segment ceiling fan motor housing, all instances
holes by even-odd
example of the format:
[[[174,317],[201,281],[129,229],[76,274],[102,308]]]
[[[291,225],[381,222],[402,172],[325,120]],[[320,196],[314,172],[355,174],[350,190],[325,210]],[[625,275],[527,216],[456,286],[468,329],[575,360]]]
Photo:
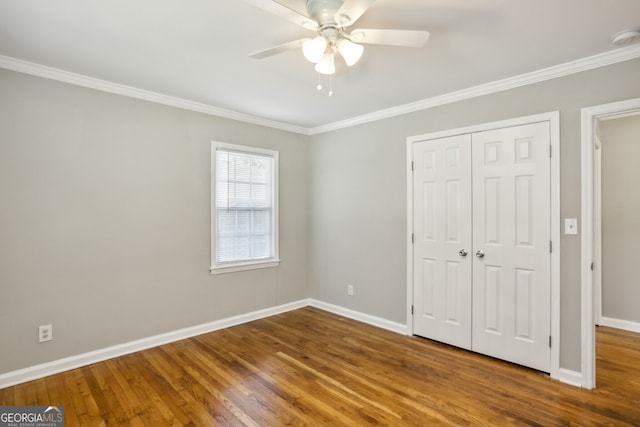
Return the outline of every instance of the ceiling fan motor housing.
[[[328,24],[329,25],[324,25],[320,28],[319,33],[322,37],[326,38],[329,42],[336,42],[342,35],[343,31],[335,26]]]
[[[344,2],[343,0],[308,0],[306,5],[309,16],[315,20],[321,27],[333,25],[334,27],[338,25],[336,21],[336,15]],[[345,17],[345,22],[348,22],[348,17]]]

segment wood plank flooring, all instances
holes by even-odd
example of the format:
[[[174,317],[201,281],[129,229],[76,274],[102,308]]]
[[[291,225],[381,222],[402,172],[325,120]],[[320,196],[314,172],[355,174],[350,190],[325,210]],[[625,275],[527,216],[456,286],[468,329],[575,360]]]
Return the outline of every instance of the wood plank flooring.
[[[563,384],[538,372],[420,338],[403,336],[309,307],[136,353],[0,390],[0,405],[64,405],[67,426],[274,426],[295,425],[342,426],[388,425],[393,426],[491,426],[514,425],[547,426],[640,426],[640,335],[603,327],[597,330],[597,389],[590,391]]]

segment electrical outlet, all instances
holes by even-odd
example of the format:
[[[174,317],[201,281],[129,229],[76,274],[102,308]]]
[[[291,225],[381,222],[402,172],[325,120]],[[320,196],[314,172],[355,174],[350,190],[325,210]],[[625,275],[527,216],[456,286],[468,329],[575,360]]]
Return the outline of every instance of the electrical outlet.
[[[353,296],[354,294],[354,289],[353,285],[348,285],[347,288],[347,292],[348,296]]]
[[[52,340],[53,339],[52,330],[52,325],[43,325],[38,327],[38,333],[39,341],[40,343]]]

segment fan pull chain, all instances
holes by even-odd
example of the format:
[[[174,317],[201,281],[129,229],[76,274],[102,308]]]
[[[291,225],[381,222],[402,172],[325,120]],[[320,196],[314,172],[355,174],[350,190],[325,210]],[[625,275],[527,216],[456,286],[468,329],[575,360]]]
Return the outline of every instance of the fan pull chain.
[[[322,91],[324,87],[323,88],[322,79],[322,74],[318,72],[318,83],[316,87],[317,91]],[[333,80],[332,75],[329,75],[329,87],[328,96],[332,97],[333,93]]]
[[[328,96],[330,96],[330,98],[333,94],[332,85],[332,78],[333,74],[329,75],[329,89]]]

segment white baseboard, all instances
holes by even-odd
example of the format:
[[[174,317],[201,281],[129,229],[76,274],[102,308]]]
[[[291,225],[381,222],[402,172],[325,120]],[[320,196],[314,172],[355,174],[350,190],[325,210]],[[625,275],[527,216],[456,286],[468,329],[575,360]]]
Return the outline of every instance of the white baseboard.
[[[314,307],[398,333],[406,334],[407,326],[381,318],[354,311],[346,308],[312,299],[304,299],[293,302],[215,321],[118,345],[65,358],[6,373],[0,375],[0,389],[41,378],[58,373],[154,347],[241,324],[308,306]]]
[[[362,313],[340,306],[331,304],[310,298],[309,305],[335,314],[355,320],[398,333],[406,335],[407,333],[407,325],[395,322],[382,318]]]
[[[602,316],[599,324],[602,326],[606,326],[625,330],[633,332],[637,332],[640,333],[640,322],[631,321],[613,318]]]
[[[282,313],[298,309],[309,305],[309,299],[289,303],[227,318],[171,332],[150,337],[102,349],[81,354],[6,373],[0,375],[0,389],[84,366],[109,359],[188,338],[245,323]]]
[[[65,358],[6,373],[0,375],[0,389],[102,361],[184,339],[264,318],[305,307],[310,306],[407,336],[408,330],[407,325],[363,313],[340,306],[313,299],[304,299],[293,302],[215,321],[114,346]],[[559,381],[578,387],[582,387],[582,373],[560,368],[558,377]]]
[[[562,382],[570,385],[578,387],[582,387],[582,373],[563,368],[560,368],[559,370],[557,379]]]

